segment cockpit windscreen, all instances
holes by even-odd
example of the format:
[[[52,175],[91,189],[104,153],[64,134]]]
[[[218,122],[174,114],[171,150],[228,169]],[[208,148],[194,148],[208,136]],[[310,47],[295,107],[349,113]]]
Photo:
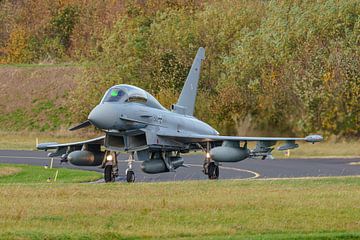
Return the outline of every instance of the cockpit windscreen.
[[[124,101],[126,97],[126,93],[121,89],[117,88],[114,88],[110,89],[104,98],[102,102],[122,102]]]

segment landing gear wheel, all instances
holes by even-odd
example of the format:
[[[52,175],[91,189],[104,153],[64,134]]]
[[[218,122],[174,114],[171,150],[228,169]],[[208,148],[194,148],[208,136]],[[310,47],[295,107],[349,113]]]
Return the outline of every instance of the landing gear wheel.
[[[215,162],[210,162],[208,166],[208,178],[214,180],[214,179],[218,179],[219,175],[219,166],[214,163]]]
[[[104,178],[105,182],[113,182],[115,179],[113,175],[113,166],[111,165],[107,165],[106,167],[105,165],[104,172]]]
[[[135,174],[132,170],[128,170],[126,174],[126,179],[128,183],[134,182],[135,180]]]

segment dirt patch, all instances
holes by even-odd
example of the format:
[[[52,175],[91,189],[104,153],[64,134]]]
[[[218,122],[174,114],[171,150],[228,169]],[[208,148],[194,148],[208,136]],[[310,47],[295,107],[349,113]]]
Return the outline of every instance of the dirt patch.
[[[8,176],[13,175],[22,171],[22,169],[21,168],[13,167],[0,167],[0,177]]]
[[[14,111],[14,109],[20,109],[24,110],[31,109],[36,102],[40,100],[52,100],[55,105],[60,105],[64,101],[63,98],[68,91],[75,86],[76,80],[82,72],[81,67],[67,66],[25,67],[3,66],[0,69],[0,113],[4,114]]]

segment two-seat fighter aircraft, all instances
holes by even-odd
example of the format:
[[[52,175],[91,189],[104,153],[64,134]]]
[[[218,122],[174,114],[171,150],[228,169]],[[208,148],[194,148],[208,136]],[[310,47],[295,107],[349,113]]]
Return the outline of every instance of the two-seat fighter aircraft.
[[[304,141],[313,143],[323,141],[321,135],[311,135],[304,138],[260,137],[220,136],[216,130],[193,116],[195,102],[200,74],[201,64],[205,57],[205,48],[199,48],[177,103],[172,105],[170,110],[166,109],[149,93],[137,87],[123,84],[114,86],[107,91],[99,104],[89,113],[88,120],[70,129],[75,130],[92,125],[104,132],[104,136],[80,142],[62,144],[54,143],[43,143],[36,146],[40,150],[56,149],[56,151],[49,154],[49,157],[61,156],[62,161],[68,161],[74,165],[85,166],[101,166],[104,170],[104,176],[105,182],[112,182],[118,174],[118,167],[117,154],[121,151],[129,152],[128,167],[126,171],[127,182],[135,182],[135,175],[131,167],[135,159],[142,162],[141,168],[146,173],[153,174],[174,171],[184,164],[181,154],[192,151],[201,150],[205,152],[203,171],[210,179],[219,179],[219,162],[237,162],[248,158],[259,157],[264,159],[270,155],[277,141],[285,141],[284,145],[280,146],[277,150],[286,150],[299,147],[294,141]],[[255,141],[257,146],[253,149],[249,149],[246,144],[251,141]]]

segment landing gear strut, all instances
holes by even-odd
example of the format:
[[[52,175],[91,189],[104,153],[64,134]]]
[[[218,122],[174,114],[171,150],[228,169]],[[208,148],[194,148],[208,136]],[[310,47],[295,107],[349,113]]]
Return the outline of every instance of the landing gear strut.
[[[135,181],[135,174],[133,170],[132,169],[132,164],[135,160],[134,159],[134,153],[132,153],[129,155],[129,159],[127,160],[128,164],[128,169],[127,167],[125,174],[126,172],[126,179],[128,183],[131,183]]]

